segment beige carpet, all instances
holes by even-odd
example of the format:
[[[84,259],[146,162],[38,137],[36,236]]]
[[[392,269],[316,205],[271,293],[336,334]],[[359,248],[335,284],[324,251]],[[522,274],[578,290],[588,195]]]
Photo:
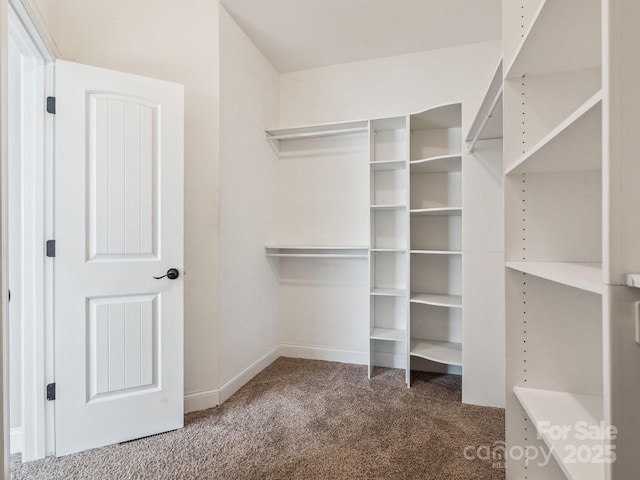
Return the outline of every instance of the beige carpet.
[[[413,388],[404,387],[402,370],[376,369],[374,378],[368,381],[365,367],[328,362],[280,358],[220,407],[187,415],[184,429],[152,437],[60,458],[51,458],[22,465],[18,454],[12,457],[13,479],[20,479],[293,479],[381,479],[493,480],[504,478],[504,470],[489,460],[466,460],[463,453],[465,446],[489,446],[504,439],[504,412],[500,409],[475,407],[461,404],[460,378],[452,375],[415,374]]]

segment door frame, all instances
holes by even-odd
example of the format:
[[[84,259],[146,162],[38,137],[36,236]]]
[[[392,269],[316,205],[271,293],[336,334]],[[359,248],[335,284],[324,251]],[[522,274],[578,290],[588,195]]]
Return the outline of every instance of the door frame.
[[[54,67],[56,47],[52,48],[51,35],[42,35],[42,23],[34,13],[38,10],[27,0],[8,0],[6,12],[7,36],[14,36],[23,42],[30,44],[33,55],[44,63],[38,74],[37,94],[42,96],[42,103],[37,106],[36,115],[42,131],[36,133],[39,155],[33,167],[36,173],[29,181],[30,196],[23,199],[24,203],[29,205],[34,217],[30,220],[34,228],[31,236],[24,243],[33,245],[33,250],[23,252],[24,256],[33,255],[35,259],[33,288],[27,293],[35,315],[21,324],[22,336],[21,360],[22,364],[22,423],[21,427],[23,460],[37,460],[55,452],[53,404],[46,401],[46,384],[53,382],[53,260],[44,256],[44,239],[53,239],[53,164],[54,146],[53,142],[54,124],[53,116],[44,112],[45,98],[54,94]],[[7,441],[9,403],[8,389],[10,372],[8,308],[3,308],[3,347],[4,437]],[[3,150],[2,163],[2,217],[3,263],[6,267],[8,251],[6,247],[9,236],[7,211],[8,205],[8,154]],[[7,268],[2,269],[2,284],[8,286]],[[2,290],[3,303],[6,307],[7,287]],[[5,458],[10,446],[8,441],[4,446]],[[3,120],[8,120],[8,113],[3,110]],[[8,86],[1,91],[5,100]]]

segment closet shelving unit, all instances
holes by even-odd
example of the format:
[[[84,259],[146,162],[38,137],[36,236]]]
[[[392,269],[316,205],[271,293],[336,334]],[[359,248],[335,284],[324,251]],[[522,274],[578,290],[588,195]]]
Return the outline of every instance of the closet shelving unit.
[[[407,231],[408,199],[407,172],[408,159],[407,138],[407,116],[373,120],[370,124],[370,262],[370,317],[369,340],[369,377],[371,377],[376,360],[376,355],[384,355],[393,358],[406,356],[407,324],[408,270],[408,240]]]
[[[410,386],[412,361],[429,360],[430,364],[421,368],[448,371],[450,367],[462,367],[462,169],[461,104],[453,104],[439,107],[410,116],[409,197],[410,278],[409,315],[407,338],[410,347],[407,356],[406,382]]]
[[[464,277],[478,279],[480,283],[463,308],[463,265],[462,222],[474,217],[463,216],[462,105],[457,103],[433,108],[417,114],[359,122],[269,130],[266,137],[278,154],[279,185],[278,240],[266,246],[266,253],[284,280],[281,292],[293,305],[286,320],[295,325],[297,310],[310,311],[316,299],[315,290],[301,292],[308,296],[299,301],[295,280],[300,277],[314,282],[318,273],[331,287],[341,265],[347,265],[348,285],[360,291],[357,279],[366,272],[358,270],[365,263],[336,260],[340,258],[368,258],[368,299],[357,297],[369,307],[368,320],[363,318],[362,336],[368,339],[369,377],[375,365],[405,369],[407,386],[411,385],[411,369],[461,374],[463,365],[463,310],[471,311],[476,329],[482,330],[483,309],[466,308],[480,304],[482,295],[495,297],[500,284],[484,281],[484,270]],[[494,386],[484,387],[477,379],[484,376],[481,366],[463,379],[463,402],[500,405],[499,395],[486,394]],[[477,268],[489,269],[493,278],[502,271],[502,259],[484,255],[498,241],[486,237],[474,253]],[[486,186],[497,199],[498,187],[479,162],[473,165],[482,177],[470,182],[470,193],[464,201],[474,203]],[[495,333],[481,334],[479,345],[468,344],[464,350],[470,370],[485,347],[497,343]],[[310,174],[317,185],[319,176],[332,185],[334,189],[308,188],[300,180]],[[340,228],[336,228],[335,217],[343,217],[340,208],[351,209],[349,220],[359,223],[356,228],[339,218]],[[334,209],[329,219],[323,218],[325,194]],[[346,163],[350,164],[349,176],[339,175]],[[357,232],[368,232],[370,237],[363,241]],[[334,288],[332,294],[345,295],[344,289]],[[327,158],[332,162],[329,173],[325,167]],[[499,391],[502,385],[499,378],[494,383]],[[334,194],[341,195],[340,203],[335,201]],[[357,213],[352,207],[353,202],[358,203]]]
[[[633,300],[640,299],[637,291],[613,282],[620,274],[610,259],[617,254],[617,210],[625,206],[608,185],[617,185],[628,160],[612,153],[609,125],[620,124],[611,114],[610,94],[620,86],[604,80],[611,76],[607,34],[611,26],[608,0],[539,0],[535,2],[505,2],[504,23],[505,72],[504,79],[504,148],[505,176],[507,364],[507,445],[550,449],[554,460],[546,465],[530,459],[508,459],[507,479],[621,480],[637,476],[636,457],[640,447],[637,416],[628,406],[640,402],[638,387],[622,388],[622,378],[630,378],[627,368],[636,373],[640,357],[631,337]],[[579,435],[578,422],[593,428],[614,425],[627,443],[617,445],[611,438],[585,439]],[[558,436],[542,425],[569,428],[566,436]],[[638,265],[637,252],[626,252],[629,262]],[[606,462],[612,451],[619,458],[613,463]],[[570,455],[576,448],[583,458]],[[637,222],[631,217],[628,221],[637,229]]]

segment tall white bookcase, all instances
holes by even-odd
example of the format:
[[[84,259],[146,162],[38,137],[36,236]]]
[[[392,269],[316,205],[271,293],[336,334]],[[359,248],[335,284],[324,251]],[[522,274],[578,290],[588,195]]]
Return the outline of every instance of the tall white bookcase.
[[[407,369],[407,382],[410,386],[411,366],[421,369],[461,373],[462,359],[462,274],[463,267],[462,248],[462,120],[461,103],[438,107],[410,116],[410,160],[409,164],[410,214],[410,276],[409,339],[410,345]]]
[[[639,38],[629,18],[640,19],[639,2],[611,0],[503,1],[504,71],[504,138],[506,258],[507,394],[507,451],[524,451],[528,454],[507,459],[508,479],[628,479],[637,477],[636,455],[640,452],[640,417],[636,410],[640,400],[640,382],[636,379],[640,366],[640,346],[633,340],[637,331],[635,310],[640,290],[625,286],[625,273],[634,273],[640,265],[640,218],[633,210],[640,200],[640,188],[630,188],[630,175],[640,182],[640,162],[628,155],[633,139],[626,121],[638,128],[640,111],[631,80],[640,81],[638,66],[629,67],[620,62],[621,46]],[[618,428],[617,438],[581,438],[584,426],[601,429],[603,425]],[[551,462],[541,462],[542,450],[552,452]]]
[[[371,377],[377,357],[388,358],[380,362],[386,365],[397,363],[390,359],[405,356],[407,351],[408,281],[408,182],[407,176],[408,154],[408,120],[406,116],[375,120],[370,122],[370,273],[370,321],[369,344],[369,376]]]
[[[370,121],[370,205],[371,211],[370,302],[369,373],[370,377],[378,356],[405,356],[401,366],[405,369],[407,386],[411,384],[410,376],[412,360],[418,369],[461,372],[462,359],[462,203],[461,104],[451,104],[407,116]]]

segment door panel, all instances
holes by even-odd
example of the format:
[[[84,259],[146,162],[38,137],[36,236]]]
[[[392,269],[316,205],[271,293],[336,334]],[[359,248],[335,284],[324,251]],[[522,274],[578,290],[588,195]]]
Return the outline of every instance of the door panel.
[[[183,422],[183,277],[155,279],[171,268],[183,269],[183,88],[176,84],[60,61],[56,65],[56,135],[55,216],[56,226],[55,291],[56,455],[62,455],[182,427]]]

